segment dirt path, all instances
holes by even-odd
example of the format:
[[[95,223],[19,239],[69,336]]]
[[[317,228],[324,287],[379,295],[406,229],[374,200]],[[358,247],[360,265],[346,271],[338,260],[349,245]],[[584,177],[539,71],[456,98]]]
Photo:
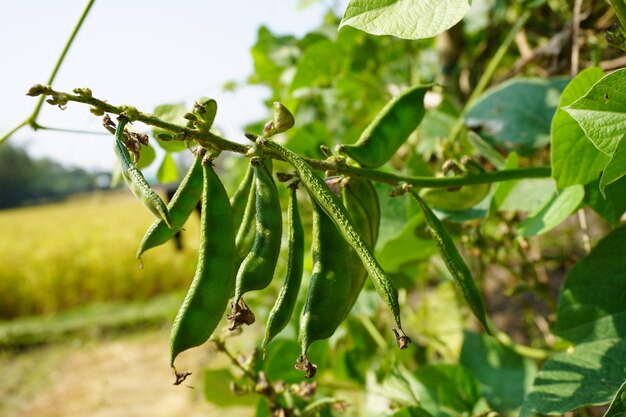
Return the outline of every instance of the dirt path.
[[[233,416],[252,416],[253,410],[242,408],[217,409],[202,399],[201,369],[215,360],[206,348],[196,349],[180,357],[179,368],[197,371],[182,386],[172,386],[173,377],[168,366],[168,333],[164,330],[125,336],[118,339],[71,345],[44,348],[22,354],[3,355],[0,359],[0,364],[6,376],[0,382],[0,416],[42,417],[107,417],[120,416],[183,417],[228,415]]]

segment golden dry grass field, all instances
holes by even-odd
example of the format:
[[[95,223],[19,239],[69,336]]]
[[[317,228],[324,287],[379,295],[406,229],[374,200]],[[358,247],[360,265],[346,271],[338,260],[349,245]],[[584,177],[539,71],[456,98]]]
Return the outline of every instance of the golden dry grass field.
[[[197,256],[199,219],[195,212],[186,224],[183,239],[186,248],[180,252],[169,242],[144,254],[142,269],[134,255],[141,238],[155,218],[125,189],[120,191],[83,195],[61,203],[0,211],[0,308],[0,320],[26,315],[54,313],[73,307],[100,301],[135,299],[146,299],[156,294],[187,287],[194,274]]]

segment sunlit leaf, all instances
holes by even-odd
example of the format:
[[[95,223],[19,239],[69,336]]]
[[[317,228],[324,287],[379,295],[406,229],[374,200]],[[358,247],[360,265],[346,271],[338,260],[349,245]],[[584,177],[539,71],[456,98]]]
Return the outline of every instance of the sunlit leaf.
[[[581,185],[572,185],[559,192],[554,194],[552,198],[542,207],[536,212],[532,214],[519,225],[517,229],[519,234],[525,237],[533,236],[543,234],[557,226],[567,218],[580,204],[583,200],[584,196],[584,187]]]
[[[593,66],[581,72],[567,85],[562,94],[559,104],[559,108],[555,114],[551,127],[551,154],[552,176],[556,180],[558,188],[564,188],[571,185],[588,183],[596,179],[609,160],[608,156],[597,149],[587,137],[577,122],[562,108],[571,104],[586,93],[592,85],[603,77],[603,71]]]
[[[577,121],[586,135],[595,145],[599,149],[608,155],[613,154],[626,129],[626,69],[620,69],[606,76],[596,83],[586,94],[564,109]]]
[[[512,79],[496,87],[489,90],[471,106],[465,117],[467,125],[478,131],[482,137],[497,147],[506,151],[515,151],[522,155],[528,155],[548,144],[550,140],[550,128],[553,116],[557,108],[562,90],[568,82],[567,78],[560,77],[551,79],[527,78]]]
[[[157,178],[160,183],[164,184],[177,181],[178,179],[178,171],[176,165],[172,156],[170,153],[166,153],[162,162],[157,172]]]
[[[351,0],[348,5],[339,28],[348,25],[375,35],[391,35],[407,39],[419,39],[432,37],[448,29],[461,20],[469,10],[470,6],[467,0],[437,0],[433,1],[421,0]]]
[[[626,140],[621,139],[610,160],[606,166],[599,183],[601,193],[605,196],[605,190],[607,186],[613,183],[625,175],[626,175]]]

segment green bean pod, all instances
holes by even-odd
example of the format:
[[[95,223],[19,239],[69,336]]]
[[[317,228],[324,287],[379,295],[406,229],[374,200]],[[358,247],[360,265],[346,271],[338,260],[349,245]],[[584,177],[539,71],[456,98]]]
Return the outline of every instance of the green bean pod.
[[[254,176],[253,170],[251,165],[248,165],[246,172],[238,187],[230,198],[230,203],[232,208],[234,224],[237,228],[241,224],[245,211],[245,209],[249,200],[250,190],[252,187]]]
[[[141,255],[148,250],[166,242],[174,236],[180,230],[195,208],[202,195],[203,185],[202,160],[204,156],[204,152],[197,151],[194,161],[175,193],[168,205],[168,209],[170,214],[173,227],[168,227],[164,220],[155,220],[146,233],[136,253],[136,258],[140,259]]]
[[[121,165],[121,170],[122,176],[129,188],[138,199],[158,218],[163,220],[168,227],[172,228],[173,224],[167,206],[163,201],[151,188],[140,171],[132,161],[129,153],[124,144],[124,128],[128,121],[125,117],[120,117],[115,133],[115,150]]]
[[[424,96],[431,86],[416,86],[407,90],[387,103],[372,122],[363,132],[356,144],[346,145],[341,145],[338,150],[358,162],[361,166],[369,168],[376,168],[388,162],[399,148],[407,139],[410,134],[417,128],[423,118],[425,112],[424,105]]]
[[[286,275],[274,306],[270,312],[268,317],[264,339],[262,343],[263,351],[270,341],[282,330],[286,327],[293,313],[296,303],[301,283],[303,271],[304,253],[304,231],[299,213],[296,195],[297,183],[290,184],[290,193],[288,205],[288,254]]]
[[[256,187],[251,186],[248,195],[248,199],[236,236],[236,246],[237,250],[236,259],[236,265],[237,269],[252,249],[256,235]]]
[[[351,179],[344,187],[342,191],[342,199],[351,219],[370,247],[374,247],[378,236],[380,219],[380,208],[377,194],[371,182],[365,180]],[[352,249],[349,250],[349,273],[346,278],[351,282],[351,289],[347,308],[344,314],[344,320],[359,296],[367,276],[367,271],[360,260],[358,254]]]
[[[464,261],[450,236],[439,219],[435,215],[422,198],[412,190],[408,191],[417,202],[424,215],[426,224],[429,226],[430,232],[438,248],[440,254],[448,269],[451,273],[465,300],[474,314],[488,334],[492,333],[486,318],[486,313],[482,297],[475,283],[468,266]]]
[[[378,294],[384,301],[391,313],[398,330],[394,331],[399,348],[406,348],[411,341],[403,332],[401,322],[397,290],[391,280],[386,274],[374,256],[371,248],[358,231],[350,219],[347,211],[337,196],[333,193],[322,179],[314,173],[309,165],[298,155],[286,148],[268,139],[258,139],[269,149],[277,153],[294,167],[302,183],[310,195],[333,221],[343,237],[355,251],[368,272]]]
[[[353,282],[351,282],[351,266],[350,247],[343,238],[334,223],[317,203],[313,201],[313,230],[312,243],[313,269],[305,303],[300,320],[300,326],[299,339],[302,351],[302,357],[306,357],[306,353],[311,343],[332,336],[339,325],[345,318],[351,306],[351,294],[353,290]]]
[[[256,231],[254,242],[250,252],[242,262],[237,273],[235,295],[232,305],[232,312],[228,319],[232,321],[231,330],[245,324],[250,324],[254,322],[254,316],[242,300],[242,296],[247,292],[266,288],[271,282],[280,252],[282,229],[282,215],[278,193],[275,183],[269,171],[260,158],[252,156],[251,161],[255,176],[255,201],[256,207],[255,211]]]
[[[205,158],[202,166],[203,176],[203,186],[201,224],[201,234],[198,263],[194,278],[175,320],[171,333],[170,365],[174,368],[174,361],[179,353],[203,343],[209,338],[217,326],[228,304],[229,298],[235,285],[234,259],[235,255],[235,238],[231,207],[226,192],[209,159]]]

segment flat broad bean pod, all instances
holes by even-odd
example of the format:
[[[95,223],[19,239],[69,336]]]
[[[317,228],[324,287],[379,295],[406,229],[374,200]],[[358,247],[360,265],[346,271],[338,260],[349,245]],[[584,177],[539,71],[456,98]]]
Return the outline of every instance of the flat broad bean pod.
[[[296,192],[297,188],[297,181],[290,184],[290,192],[288,206],[288,251],[287,268],[284,280],[278,295],[274,306],[270,312],[268,318],[262,348],[264,352],[266,346],[278,333],[286,327],[293,314],[302,280],[304,257],[304,231],[298,208]]]
[[[275,182],[266,166],[259,157],[251,157],[250,162],[253,166],[255,177],[255,210],[256,232],[254,242],[250,252],[242,262],[237,273],[234,301],[231,303],[232,311],[227,318],[232,321],[231,330],[239,327],[243,324],[252,324],[255,320],[254,316],[241,297],[248,291],[264,289],[271,283],[280,252],[282,229],[282,215],[279,197]]]
[[[167,226],[171,228],[174,227],[167,206],[148,184],[143,175],[132,160],[129,153],[124,144],[124,128],[128,121],[125,117],[120,117],[119,122],[115,131],[115,151],[121,165],[121,170],[122,176],[132,193],[158,218],[164,221]]]
[[[305,355],[312,342],[328,338],[333,335],[339,325],[345,318],[351,306],[353,287],[350,262],[354,260],[350,257],[351,248],[343,238],[334,223],[314,200],[313,205],[313,224],[312,243],[313,269],[306,300],[300,319],[300,326],[299,339],[301,346],[301,354],[295,368],[306,371],[306,377],[310,379],[315,373],[316,366],[310,363]],[[301,362],[305,366],[298,366]]]
[[[170,365],[174,368],[174,361],[181,352],[204,343],[214,331],[223,315],[235,285],[234,259],[235,255],[235,238],[231,207],[225,189],[213,168],[211,159],[206,157],[202,164],[203,178],[203,188],[200,233],[200,243],[196,273],[182,305],[176,317],[171,333]],[[177,372],[177,383],[182,382],[180,376]]]
[[[196,153],[193,163],[168,205],[168,209],[171,219],[173,227],[168,227],[164,220],[156,220],[150,227],[142,240],[136,254],[136,258],[139,259],[143,253],[150,249],[160,245],[166,242],[174,236],[180,230],[195,208],[202,195],[203,185],[202,160],[204,156],[204,151],[200,148]]]
[[[425,112],[424,105],[424,96],[431,86],[416,86],[410,88],[398,96],[389,101],[367,128],[363,132],[356,144],[340,145],[338,149],[340,153],[347,155],[364,167],[371,168],[377,168],[389,161],[408,137],[418,126],[423,118]]]
[[[374,248],[378,236],[380,219],[380,208],[377,194],[371,182],[366,180],[354,179],[350,179],[343,188],[342,193],[342,201],[348,212],[351,219],[370,247]],[[367,271],[360,260],[358,254],[352,249],[349,250],[349,271],[347,278],[351,284],[351,288],[348,305],[344,314],[344,320],[359,296],[367,276]]]
[[[351,220],[347,211],[337,196],[331,191],[322,178],[316,175],[308,164],[298,155],[286,148],[268,139],[257,138],[265,147],[277,153],[294,167],[300,179],[310,195],[333,221],[343,237],[356,252],[368,272],[378,294],[382,299],[390,311],[397,327],[396,340],[400,348],[406,348],[410,340],[402,329],[400,314],[400,308],[398,300],[398,293],[393,283],[375,258],[370,247],[360,234]]]
[[[441,222],[435,215],[425,202],[417,193],[410,189],[408,191],[418,204],[424,215],[425,221],[436,244],[440,254],[448,269],[451,273],[465,300],[468,304],[475,316],[488,334],[493,334],[487,322],[486,313],[483,300],[467,265],[461,256],[453,241]]]
[[[249,164],[244,176],[237,188],[230,198],[230,203],[232,208],[234,223],[237,228],[240,225],[244,216],[246,206],[249,200],[250,190],[251,190],[254,178],[254,173],[251,165]]]

